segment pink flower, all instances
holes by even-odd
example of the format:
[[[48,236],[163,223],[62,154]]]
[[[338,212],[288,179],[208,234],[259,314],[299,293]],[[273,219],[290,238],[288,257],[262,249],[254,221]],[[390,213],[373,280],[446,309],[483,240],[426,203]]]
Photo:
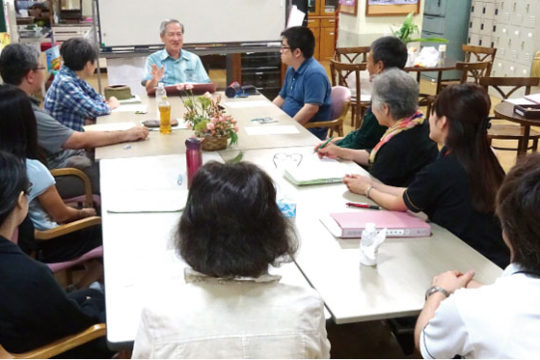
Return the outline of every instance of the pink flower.
[[[211,131],[215,129],[215,126],[213,122],[208,122],[206,126],[207,130],[211,130]]]
[[[212,99],[212,95],[208,92],[206,92],[202,95],[205,97],[209,99]]]
[[[185,90],[186,86],[184,83],[180,83],[182,84],[177,84],[176,86],[177,90],[181,91]]]
[[[189,83],[185,84],[185,89],[187,90],[191,90],[193,89],[193,85]]]
[[[239,127],[237,126],[234,127],[235,132],[238,132],[239,131]]]

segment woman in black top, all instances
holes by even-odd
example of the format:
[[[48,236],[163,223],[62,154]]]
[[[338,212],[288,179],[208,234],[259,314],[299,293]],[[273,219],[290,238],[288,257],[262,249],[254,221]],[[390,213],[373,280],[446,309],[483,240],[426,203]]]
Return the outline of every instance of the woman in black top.
[[[4,151],[0,151],[0,328],[0,343],[7,351],[17,353],[28,351],[51,342],[67,335],[81,331],[90,326],[104,321],[105,309],[103,294],[97,290],[89,289],[66,294],[61,288],[47,266],[32,259],[22,252],[16,244],[10,241],[16,229],[26,216],[28,209],[28,201],[27,197],[29,186],[24,162]],[[107,357],[112,354],[107,350],[104,338],[94,341],[63,354],[68,357]]]
[[[429,216],[430,220],[446,228],[499,266],[504,267],[509,264],[509,252],[502,239],[501,228],[494,214],[496,193],[504,177],[504,172],[487,141],[488,116],[491,104],[489,97],[482,87],[472,84],[462,84],[448,87],[441,92],[434,105],[434,110],[430,117],[430,138],[443,146],[439,154],[438,160],[422,169],[407,188],[390,186],[374,182],[370,179],[359,175],[347,176],[344,181],[350,191],[365,195],[389,210],[424,212]]]
[[[395,186],[407,186],[419,170],[436,159],[438,150],[436,145],[429,137],[429,126],[422,113],[418,111],[418,86],[415,80],[406,73],[398,69],[390,69],[377,76],[373,82],[372,95],[372,110],[379,124],[388,128],[373,149],[352,149],[340,147],[334,144],[330,144],[318,149],[319,156],[352,160],[363,166],[367,166],[370,174],[384,183]]]

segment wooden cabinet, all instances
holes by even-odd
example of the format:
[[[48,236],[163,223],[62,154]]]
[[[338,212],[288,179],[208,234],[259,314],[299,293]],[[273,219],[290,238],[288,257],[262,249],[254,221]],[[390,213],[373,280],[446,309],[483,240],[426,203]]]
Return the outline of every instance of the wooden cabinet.
[[[335,50],[336,12],[338,5],[338,0],[308,0],[308,26],[312,31],[315,37],[315,46],[314,57],[318,60],[325,60],[333,58],[334,52]]]

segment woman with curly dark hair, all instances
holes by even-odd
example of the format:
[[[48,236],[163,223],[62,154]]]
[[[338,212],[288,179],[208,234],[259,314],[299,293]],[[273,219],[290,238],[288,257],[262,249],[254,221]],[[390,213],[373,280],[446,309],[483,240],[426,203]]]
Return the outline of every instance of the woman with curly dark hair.
[[[143,310],[141,323],[135,341],[133,356],[139,358],[247,358],[329,358],[329,343],[326,337],[325,322],[322,300],[314,290],[280,282],[280,277],[268,273],[268,266],[291,260],[298,246],[293,230],[276,205],[276,192],[270,177],[255,165],[249,163],[225,164],[210,162],[197,171],[190,190],[186,207],[180,220],[176,240],[176,248],[189,267],[185,271],[185,285],[172,282],[163,283]]]

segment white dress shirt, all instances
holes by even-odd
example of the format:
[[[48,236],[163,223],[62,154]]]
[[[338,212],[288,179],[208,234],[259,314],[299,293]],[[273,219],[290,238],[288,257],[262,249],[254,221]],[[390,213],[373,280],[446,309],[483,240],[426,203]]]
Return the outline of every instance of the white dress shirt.
[[[517,264],[510,264],[493,285],[486,285],[476,289],[460,289],[441,303],[434,316],[425,327],[420,336],[420,350],[424,358],[451,358],[457,355],[473,358],[532,358],[540,355],[540,278],[521,272]]]
[[[313,289],[280,283],[280,276],[267,275],[257,278],[240,278],[229,280],[207,277],[186,268],[185,285],[172,282],[166,282],[159,286],[159,290],[153,294],[149,303],[143,308],[141,321],[134,345],[133,358],[329,358],[330,344],[327,338],[323,302],[319,295]]]

